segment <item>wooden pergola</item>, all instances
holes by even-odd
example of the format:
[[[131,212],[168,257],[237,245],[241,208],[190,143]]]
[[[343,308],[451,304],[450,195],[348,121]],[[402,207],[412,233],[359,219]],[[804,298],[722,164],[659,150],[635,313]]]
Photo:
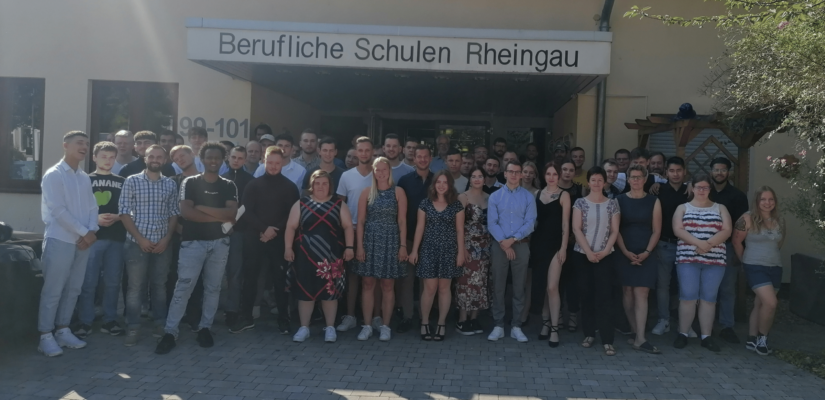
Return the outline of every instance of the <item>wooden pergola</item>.
[[[764,135],[772,129],[760,123],[752,123],[752,128],[746,129],[742,133],[734,131],[722,121],[722,114],[704,115],[698,115],[692,119],[675,120],[676,114],[653,114],[644,119],[636,119],[635,122],[625,123],[626,128],[638,130],[638,147],[648,147],[649,136],[656,133],[673,132],[673,138],[676,148],[676,155],[683,158],[687,161],[691,160],[702,152],[708,153],[708,145],[713,144],[736,166],[731,177],[737,187],[746,192],[748,188],[749,158],[749,151]],[[685,154],[687,145],[699,135],[705,129],[721,130],[738,148],[737,154],[730,154],[720,142],[714,137],[709,138],[690,154]]]

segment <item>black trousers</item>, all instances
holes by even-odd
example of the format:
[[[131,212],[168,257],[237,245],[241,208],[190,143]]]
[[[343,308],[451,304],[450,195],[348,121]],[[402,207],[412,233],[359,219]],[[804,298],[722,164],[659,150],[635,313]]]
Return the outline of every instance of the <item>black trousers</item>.
[[[274,280],[274,295],[279,314],[279,321],[289,321],[289,298],[286,289],[286,272],[284,256],[285,248],[283,237],[279,236],[265,243],[261,242],[257,232],[251,232],[244,235],[244,253],[243,274],[244,278],[241,302],[240,315],[247,318],[252,319],[252,312],[257,296],[258,283],[262,267],[271,269]]]
[[[580,319],[584,335],[588,337],[595,337],[595,332],[598,326],[602,344],[614,344],[614,328],[611,314],[613,310],[611,303],[614,262],[612,254],[607,256],[598,263],[591,263],[584,254],[574,252],[573,264],[577,270],[578,286],[581,302],[581,315]]]
[[[562,268],[559,285],[560,295],[560,299],[564,299],[567,304],[567,310],[571,313],[580,313],[580,300],[577,277],[577,265],[573,259],[574,254],[579,254],[572,250],[572,246],[569,246],[567,250],[567,254],[565,263]]]

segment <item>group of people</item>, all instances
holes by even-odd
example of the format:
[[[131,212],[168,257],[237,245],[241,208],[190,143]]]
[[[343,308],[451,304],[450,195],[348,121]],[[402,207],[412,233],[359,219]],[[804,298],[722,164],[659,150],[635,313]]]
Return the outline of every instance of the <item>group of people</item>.
[[[633,349],[654,354],[662,352],[646,340],[649,291],[655,289],[658,320],[651,333],[661,335],[671,330],[671,280],[675,269],[680,296],[674,348],[686,347],[689,337],[699,336],[703,348],[720,351],[711,334],[719,302],[719,337],[738,344],[733,315],[739,260],[756,295],[746,347],[762,355],[771,353],[766,340],[773,321],[782,273],[780,251],[785,229],[772,188],[759,188],[749,208],[747,196],[728,182],[732,162],[722,157],[710,161],[711,175],[696,173],[687,181],[685,160],[641,149],[616,151],[615,157],[585,171],[585,150],[558,145],[549,163],[539,163],[539,149],[531,143],[521,159],[501,137],[494,141],[491,154],[483,144],[462,155],[444,134],[436,139],[436,152],[416,139],[387,134],[379,147],[366,137],[355,137],[344,161],[337,158],[337,142],[305,129],[298,146],[288,132],[275,136],[267,125],[258,126],[254,140],[241,147],[229,142],[209,142],[205,129],[195,127],[188,132],[190,146],[177,143],[173,132],[117,132],[113,142],[99,142],[91,149],[96,171],[87,175],[80,166],[90,149],[88,135],[77,130],[64,135],[64,158],[43,176],[42,214],[46,227],[42,258],[44,281],[39,314],[40,351],[49,356],[62,355],[61,347],[83,348],[95,316],[96,291],[103,309],[101,332],[125,336],[124,344],[131,347],[140,341],[141,309],[149,303],[159,355],[174,349],[182,321],[190,326],[202,348],[214,345],[211,329],[217,310],[222,307],[231,334],[255,328],[254,310],[265,288],[273,292],[279,333],[291,334],[291,301],[297,306],[299,326],[292,339],[298,343],[308,339],[314,312],[323,314],[325,342],[335,342],[338,334],[358,327],[358,310],[362,321],[357,339],[389,341],[393,334],[414,330],[416,313],[422,341],[445,341],[448,314],[457,308],[455,331],[463,336],[484,333],[478,313],[490,309],[494,325],[487,339],[501,340],[509,321],[509,336],[519,342],[529,341],[522,329],[532,311],[542,317],[539,339],[558,347],[560,330],[583,331],[582,347],[594,347],[598,332],[605,355],[616,355],[615,332],[622,332]],[[125,330],[118,322],[118,299],[125,285]],[[698,312],[699,335],[692,329]],[[222,280],[228,285],[221,301]],[[76,308],[77,324],[70,327]]]

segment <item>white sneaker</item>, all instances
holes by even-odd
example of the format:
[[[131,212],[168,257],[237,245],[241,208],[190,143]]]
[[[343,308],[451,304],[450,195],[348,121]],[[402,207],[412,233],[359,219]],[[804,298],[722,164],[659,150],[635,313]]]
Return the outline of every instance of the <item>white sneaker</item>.
[[[513,327],[511,330],[510,337],[517,340],[518,342],[523,343],[528,342],[528,338],[526,337],[520,327]]]
[[[691,328],[688,333],[688,337],[693,338],[699,337],[698,336],[698,334]]]
[[[380,333],[379,340],[382,341],[389,341],[391,338],[391,330],[388,326],[384,325],[380,325]]]
[[[363,325],[362,328],[361,332],[358,334],[357,338],[359,341],[363,341],[367,340],[372,336],[373,330],[371,326],[369,325]]]
[[[377,316],[372,319],[371,326],[374,331],[379,331],[381,326],[384,326],[383,321],[381,317]]]
[[[260,306],[253,306],[252,315],[253,319],[256,319],[260,318]]]
[[[310,335],[310,331],[308,327],[302,326],[302,328],[301,326],[293,337],[293,341],[296,342],[304,342]]]
[[[342,321],[340,325],[336,328],[338,332],[339,331],[344,332],[356,327],[357,322],[354,316],[346,315],[342,318]]]
[[[337,339],[337,335],[336,330],[334,327],[330,326],[324,328],[325,333],[324,338],[325,342],[329,342],[331,343],[336,341]]]
[[[670,331],[670,325],[668,320],[664,319],[660,319],[655,327],[652,329],[652,333],[656,335],[662,335]]]
[[[504,337],[504,331],[503,327],[495,327],[488,337],[487,339],[490,341],[496,341]]]
[[[65,347],[73,349],[80,349],[86,347],[87,343],[79,339],[73,334],[69,328],[62,328],[56,332],[55,336],[57,344],[61,347]]]
[[[61,356],[64,353],[56,341],[52,333],[48,333],[40,336],[40,342],[38,347],[38,351],[49,357]]]
[[[124,339],[124,345],[128,347],[130,347],[136,345],[138,341],[138,330],[132,329],[128,329],[127,332],[126,336]]]

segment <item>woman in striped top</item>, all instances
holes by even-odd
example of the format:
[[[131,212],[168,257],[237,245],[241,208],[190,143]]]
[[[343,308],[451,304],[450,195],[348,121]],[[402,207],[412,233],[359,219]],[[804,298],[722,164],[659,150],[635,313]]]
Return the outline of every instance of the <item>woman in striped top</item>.
[[[677,246],[677,270],[680,289],[679,331],[673,346],[680,349],[687,345],[688,332],[695,317],[697,299],[699,303],[699,322],[701,330],[702,346],[717,353],[720,349],[713,341],[711,335],[715,313],[715,307],[718,290],[725,273],[726,263],[726,251],[725,242],[732,232],[731,218],[725,206],[711,201],[708,196],[712,186],[709,176],[705,174],[698,174],[693,177],[693,199],[689,202],[679,206],[674,214],[672,223],[674,233],[679,239]]]

